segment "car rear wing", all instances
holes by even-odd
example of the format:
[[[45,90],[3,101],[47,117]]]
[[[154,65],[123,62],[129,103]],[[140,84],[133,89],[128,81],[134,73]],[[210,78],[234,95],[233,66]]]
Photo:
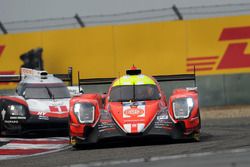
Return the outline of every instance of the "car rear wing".
[[[193,74],[185,74],[169,75],[161,75],[153,76],[158,82],[171,81],[194,81],[194,87],[196,87],[197,86],[196,81],[196,68],[194,65],[193,70]]]
[[[78,81],[79,93],[81,90],[81,85],[97,85],[106,84],[110,84],[117,78],[95,78],[81,79],[80,77],[80,73],[78,70]]]
[[[194,81],[194,85],[196,88],[196,77],[195,73],[193,74],[186,74],[170,75],[161,75],[153,76],[158,82],[171,81]]]
[[[153,76],[158,82],[169,81],[179,81],[194,80],[195,82],[196,78],[194,74],[179,74],[177,75],[161,75]],[[78,76],[78,83],[81,85],[89,85],[106,84],[110,84],[117,78],[94,78],[84,79],[80,79]]]
[[[0,83],[7,82],[20,82],[21,80],[21,74],[19,75],[0,75]]]
[[[79,85],[93,85],[106,84],[110,84],[117,78],[92,78],[88,79],[79,79],[78,81]]]
[[[47,75],[47,72],[45,71],[39,71],[31,69],[24,68],[20,70],[20,74],[18,75],[0,75],[0,83],[9,82],[20,82],[26,74],[27,75],[37,75],[35,76],[40,75],[42,77]],[[68,73],[66,74],[52,74],[56,77],[60,79],[65,82],[67,82],[72,86],[73,75],[72,74],[72,67],[69,67],[68,69]]]
[[[187,81],[191,80],[194,81],[194,87],[196,87],[196,83],[195,66],[194,68],[194,73],[192,74],[187,74],[169,75],[161,75],[153,76],[158,82],[171,81]],[[94,78],[84,79],[80,79],[80,74],[78,70],[78,80],[79,92],[80,90],[80,86],[83,85],[93,85],[106,84],[110,84],[117,78]],[[136,74],[131,74],[134,75]],[[131,69],[130,71],[132,71]],[[131,75],[130,73],[129,75]]]

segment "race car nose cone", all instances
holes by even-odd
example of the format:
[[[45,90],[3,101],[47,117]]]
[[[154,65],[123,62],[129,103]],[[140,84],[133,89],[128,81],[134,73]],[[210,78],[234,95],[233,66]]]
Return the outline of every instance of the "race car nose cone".
[[[133,102],[115,103],[110,103],[111,111],[112,114],[114,119],[118,126],[126,133],[132,133],[134,134],[143,132],[145,129],[151,122],[158,110],[159,102],[157,101],[144,101],[142,102],[137,102],[137,105],[132,105],[134,104]]]

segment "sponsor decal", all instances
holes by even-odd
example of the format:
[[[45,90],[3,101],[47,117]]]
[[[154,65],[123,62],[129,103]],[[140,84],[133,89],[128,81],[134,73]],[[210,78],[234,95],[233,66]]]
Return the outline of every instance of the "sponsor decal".
[[[43,120],[49,120],[49,118],[50,117],[46,116],[46,112],[38,112],[37,115],[38,115],[38,119]]]
[[[27,118],[24,116],[10,116],[10,119],[14,119],[25,120]]]
[[[127,102],[123,103],[123,118],[139,117],[145,117],[145,102]]]
[[[157,120],[168,120],[168,115],[160,115],[162,116],[157,116]]]
[[[201,57],[188,57],[186,60],[187,72],[193,72],[195,66],[196,71],[202,71],[221,70],[230,69],[243,68],[250,67],[250,54],[245,53],[248,43],[245,41],[241,42],[243,41],[242,40],[248,40],[250,39],[250,26],[246,26],[248,27],[242,27],[224,28],[221,33],[218,41],[221,42],[230,42],[227,47],[222,56],[216,55],[207,56]],[[236,40],[241,40],[242,41],[235,41]],[[220,61],[217,63],[218,59]]]
[[[26,75],[33,75],[33,74],[35,70],[30,69],[26,68],[22,68],[21,70],[21,74]]]
[[[20,122],[17,120],[4,120],[4,123],[9,123],[18,124]]]
[[[140,115],[144,114],[144,110],[143,110],[139,108],[133,107],[124,111],[124,114],[132,117],[136,117]]]
[[[41,116],[45,116],[46,114],[46,112],[37,112],[37,115]]]
[[[38,119],[43,120],[49,120],[49,117],[47,116],[43,116],[39,115]]]
[[[218,56],[209,56],[205,57],[191,57],[186,59],[187,63],[187,72],[192,72],[194,71],[194,67],[195,65],[195,70],[198,71],[207,71],[212,70],[214,65],[216,64],[216,60],[218,59]]]

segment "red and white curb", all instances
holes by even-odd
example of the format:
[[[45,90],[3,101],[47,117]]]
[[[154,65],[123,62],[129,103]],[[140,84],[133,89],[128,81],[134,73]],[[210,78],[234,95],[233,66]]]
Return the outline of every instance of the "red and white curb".
[[[0,142],[4,142],[8,143],[0,147],[0,160],[11,159],[20,158],[29,156],[33,156],[45,154],[59,151],[67,149],[70,147],[68,138],[64,137],[55,137],[51,138],[35,138],[31,139],[13,138],[0,138]]]

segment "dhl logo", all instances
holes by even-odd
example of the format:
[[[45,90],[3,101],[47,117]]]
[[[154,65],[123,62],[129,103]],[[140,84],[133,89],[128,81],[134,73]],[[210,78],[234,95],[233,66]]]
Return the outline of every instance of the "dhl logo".
[[[0,75],[11,75],[15,74],[15,71],[0,71]],[[4,53],[5,46],[4,45],[0,45],[0,58],[1,58],[3,51]],[[8,84],[6,83],[0,83],[0,85],[3,84]]]
[[[195,66],[197,71],[208,71],[216,69],[214,70],[230,69],[241,68],[250,67],[250,54],[245,54],[244,51],[246,50],[248,43],[246,42],[238,42],[234,43],[230,43],[227,47],[216,68],[217,60],[221,57],[217,55],[201,57],[188,57],[186,60],[187,64],[187,72],[192,72],[193,70],[193,66]],[[228,41],[235,40],[250,39],[250,27],[238,27],[234,28],[224,28],[220,36],[219,41]]]

